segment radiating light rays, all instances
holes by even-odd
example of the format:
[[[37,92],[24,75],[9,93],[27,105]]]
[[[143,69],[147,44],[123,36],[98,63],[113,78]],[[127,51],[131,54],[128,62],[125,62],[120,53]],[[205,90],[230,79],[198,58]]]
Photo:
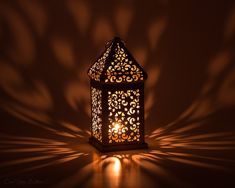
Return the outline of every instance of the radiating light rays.
[[[229,172],[230,165],[235,165],[235,161],[233,160],[228,159],[220,157],[212,157],[205,154],[196,154],[195,152],[188,150],[181,150],[177,152],[173,152],[175,151],[175,148],[172,149],[165,149],[161,151],[162,150],[154,150],[150,151],[150,154],[155,155],[157,155],[160,160],[161,158],[162,164],[166,164],[172,161],[176,162],[176,164],[179,163],[183,163],[189,165],[195,166],[199,168],[205,168],[212,169],[220,171],[221,170]]]
[[[206,168],[225,171],[227,172],[231,171],[231,165],[234,166],[235,164],[235,160],[231,159],[229,155],[225,157],[226,156],[221,155],[221,152],[227,152],[232,153],[235,149],[235,138],[234,140],[235,133],[227,132],[212,133],[202,134],[198,134],[190,135],[180,131],[177,133],[173,133],[163,134],[162,129],[156,130],[153,134],[149,136],[150,140],[154,139],[155,141],[154,143],[157,148],[149,152],[161,158],[163,163],[167,164],[169,160],[170,161],[174,161],[177,165],[177,163],[181,163],[187,165],[191,165],[200,168]]]
[[[159,147],[166,148],[186,148],[190,149],[207,150],[235,150],[235,138],[234,140],[235,133],[228,132],[210,133],[192,135],[192,134],[185,133],[178,131],[179,132],[175,131],[173,133],[169,134],[170,133],[164,135],[160,132],[154,131],[156,132],[149,136],[149,138],[154,139],[158,142]],[[187,131],[192,129],[187,129],[189,130],[184,130]]]
[[[171,173],[161,165],[163,159],[155,154],[147,151],[143,152],[139,151],[128,151],[124,152],[118,152],[121,154],[99,154],[95,152],[93,155],[93,161],[87,165],[75,174],[60,182],[54,187],[62,187],[66,185],[75,186],[79,186],[83,185],[85,187],[93,186],[98,187],[102,187],[106,186],[111,187],[124,187],[122,186],[132,187],[155,186],[157,183],[155,178],[157,173],[157,179],[162,179],[166,181],[168,185],[183,185],[188,184],[175,177],[175,175]],[[82,173],[82,180],[79,178]]]
[[[33,171],[43,168],[51,166],[60,165],[64,163],[69,162],[73,160],[77,159],[83,156],[83,155],[86,156],[86,154],[78,153],[77,154],[69,155],[59,159],[52,158],[54,159],[49,161],[51,162],[49,162],[43,161],[42,164],[34,165],[29,166],[31,167],[20,169],[22,170],[18,170],[15,174],[20,174]],[[12,173],[8,174],[5,175],[7,176],[11,176],[14,174]]]
[[[175,134],[180,133],[178,134],[185,132],[186,132],[199,127],[203,125],[200,123],[192,123],[191,125],[183,126],[182,128],[178,128],[178,129],[172,131],[172,133],[177,133]]]
[[[235,161],[233,160],[221,158],[217,157],[205,156],[197,154],[188,153],[178,152],[166,152],[168,156],[169,154],[170,158],[171,156],[178,157],[178,156],[190,159],[207,159],[217,162],[215,161],[219,161],[226,162],[231,164],[235,164]],[[221,166],[219,168],[220,169],[226,169]],[[207,164],[208,166],[208,163]]]
[[[189,129],[178,131],[177,133],[166,135],[160,133],[164,133],[163,128],[160,129],[154,131],[155,136],[150,135],[148,138],[148,142],[150,146],[150,150],[138,151],[123,151],[116,153],[101,154],[94,151],[90,151],[93,155],[92,159],[87,158],[88,164],[74,174],[58,183],[55,187],[64,187],[65,185],[78,186],[82,185],[85,187],[94,186],[99,187],[110,186],[123,187],[121,186],[138,187],[149,185],[150,186],[157,186],[159,181],[162,181],[171,186],[174,185],[188,187],[192,186],[187,180],[179,178],[173,169],[173,172],[168,164],[173,164],[182,167],[184,165],[199,169],[210,169],[218,171],[229,172],[232,165],[235,165],[235,161],[220,154],[221,151],[228,151],[234,150],[234,134],[230,132],[209,133],[189,135],[185,134]],[[143,181],[139,181],[141,177]]]
[[[175,161],[181,163],[187,164],[199,167],[212,168],[218,170],[218,169],[220,170],[224,168],[222,167],[217,165],[204,163],[196,161],[189,159],[191,160],[185,159],[184,159],[176,157],[168,157],[169,160]]]
[[[80,128],[74,124],[69,122],[63,121],[59,122],[60,125],[65,128],[66,132],[65,130],[66,133],[74,135],[77,139],[83,139],[90,135],[90,131],[86,130],[84,130]]]
[[[125,158],[130,155],[127,154],[119,155],[112,154],[114,155],[108,155],[110,154],[105,155],[94,152],[93,155],[92,160],[89,164],[85,166],[75,174],[66,179],[61,181],[54,187],[62,187],[66,185],[75,186],[79,186],[83,185],[85,187],[93,186],[98,187],[108,186],[109,187],[119,187],[123,186],[127,184],[133,185],[133,181],[134,182],[139,182],[139,179],[135,179],[136,175],[134,174],[139,173],[135,171],[138,169],[138,165],[136,165],[136,168],[132,168],[133,163],[131,163],[129,158]],[[78,178],[82,175],[82,178]],[[138,184],[134,184],[135,185],[139,186]],[[134,175],[135,177],[133,178]]]
[[[7,111],[16,117],[25,122],[26,122],[24,125],[27,126],[31,125],[29,126],[33,127],[41,129],[40,130],[48,132],[51,135],[55,135],[64,137],[75,138],[81,138],[83,137],[82,133],[83,134],[87,135],[88,133],[81,131],[83,132],[76,132],[73,128],[71,131],[71,127],[69,128],[65,126],[63,126],[65,122],[63,122],[62,126],[60,126],[60,122],[55,122],[49,115],[42,113],[44,112],[32,111],[27,108],[14,105],[13,108],[9,103],[8,106],[5,107],[6,112]],[[61,130],[61,127],[65,127],[69,132],[67,131]],[[57,125],[59,127],[54,127]],[[28,124],[27,125],[26,123],[30,123]]]
[[[48,129],[44,126],[41,125],[44,124],[46,124],[44,125],[50,124],[52,120],[51,119],[48,115],[44,113],[39,111],[35,111],[31,110],[26,107],[23,107],[19,105],[15,104],[7,103],[9,104],[3,102],[4,105],[3,108],[5,110],[12,115],[12,116],[24,121],[24,122],[29,123],[33,125],[40,126],[44,129]],[[48,128],[49,129],[51,129],[52,128]]]
[[[27,172],[41,168],[44,168],[53,165],[57,165],[74,160],[87,155],[87,150],[82,146],[81,141],[85,135],[89,134],[78,128],[72,124],[67,122],[60,123],[63,125],[66,131],[61,131],[48,127],[44,125],[50,134],[59,136],[59,139],[40,138],[23,136],[8,135],[0,134],[1,141],[0,139],[1,146],[0,147],[1,156],[3,159],[0,167],[2,170],[7,172],[4,176],[8,176]],[[8,167],[17,169],[13,172],[9,172],[7,171]],[[21,168],[25,163],[28,167]],[[80,142],[80,145],[77,145],[76,142]],[[7,156],[11,156],[8,160]]]
[[[57,128],[53,127],[48,123],[32,122],[34,124],[30,124],[42,130],[43,130],[47,131],[48,135],[46,136],[49,136],[50,134],[51,137],[58,136],[62,139],[68,138],[74,140],[72,139],[80,140],[78,141],[84,140],[84,138],[90,135],[90,131],[79,128],[75,125],[69,122],[65,121],[61,121],[55,122],[56,121],[51,121],[50,123],[54,122],[53,123],[58,126]],[[10,136],[4,134],[0,134],[0,138],[4,138],[1,140],[0,141],[3,142],[11,142],[17,139],[21,141],[23,139],[30,140],[28,139],[38,140],[39,142],[40,138],[28,137]],[[41,140],[42,142],[46,142],[48,140],[42,139]],[[6,139],[11,139],[9,140],[4,140]],[[59,142],[56,143],[59,144]]]
[[[195,122],[190,124],[190,121],[186,121],[182,115],[183,119],[177,121],[167,126],[156,129],[151,134],[146,137],[147,142],[153,142],[152,147],[158,147],[149,153],[155,154],[160,158],[164,157],[165,163],[169,163],[166,161],[173,161],[176,163],[181,163],[187,165],[191,165],[200,168],[206,168],[227,171],[231,171],[231,166],[235,165],[235,161],[229,155],[225,156],[221,155],[221,152],[233,153],[235,150],[235,132],[227,131],[217,132],[213,132],[206,130],[200,133],[197,131],[206,126],[204,122],[199,119],[194,119]],[[188,113],[186,117],[190,119],[192,113]],[[181,127],[177,126],[181,123]]]
[[[54,42],[57,47],[47,46],[47,38],[52,44],[51,36],[58,35],[62,26],[52,31],[50,26],[55,20],[49,11],[51,3],[35,2],[18,3],[19,7],[10,5],[6,10],[4,6],[0,9],[5,11],[0,13],[2,22],[1,26],[6,24],[12,36],[17,39],[3,47],[10,60],[1,55],[0,79],[1,89],[15,99],[11,101],[3,99],[5,109],[13,116],[18,118],[33,129],[37,126],[35,130],[45,130],[47,138],[6,137],[0,141],[0,148],[1,156],[11,156],[3,168],[16,167],[16,173],[30,172],[50,166],[56,166],[79,159],[79,164],[84,164],[82,170],[78,169],[78,172],[61,187],[67,187],[71,181],[76,185],[82,182],[94,182],[87,185],[102,187],[107,184],[107,177],[117,185],[123,186],[148,187],[153,183],[156,187],[161,186],[157,177],[161,177],[167,182],[171,182],[177,171],[171,166],[176,165],[180,167],[190,166],[194,168],[220,170],[232,168],[234,163],[229,154],[234,148],[234,134],[230,132],[197,132],[197,130],[202,129],[204,125],[201,120],[214,112],[219,107],[231,106],[234,102],[234,71],[231,65],[234,61],[230,44],[233,40],[234,34],[234,6],[225,21],[225,45],[212,58],[207,71],[208,79],[202,87],[201,94],[176,121],[155,130],[147,137],[148,142],[153,142],[148,151],[140,151],[124,153],[103,155],[97,153],[85,143],[80,143],[87,138],[91,132],[77,128],[77,124],[72,121],[61,121],[53,118],[49,112],[58,112],[54,105],[58,102],[70,106],[62,110],[69,114],[68,109],[73,109],[80,118],[80,112],[84,111],[90,116],[88,89],[84,74],[77,79],[70,69],[62,70],[70,76],[53,75],[61,83],[61,95],[65,97],[65,101],[59,101],[47,83],[52,78],[44,76],[50,71],[58,70],[57,63],[70,67],[74,66],[74,58],[73,49],[83,55],[76,63],[79,67],[75,72],[86,70],[85,64],[91,60],[87,56],[94,52],[98,44],[102,44],[105,39],[105,33],[109,35],[114,33],[119,34],[129,40],[134,36],[146,39],[141,46],[134,41],[133,46],[137,59],[150,72],[146,95],[147,102],[146,109],[146,117],[150,114],[155,115],[152,110],[156,101],[157,82],[162,72],[155,57],[150,59],[152,55],[157,56],[156,49],[163,49],[159,42],[169,24],[163,17],[158,18],[155,13],[149,17],[152,21],[143,30],[143,36],[139,31],[131,30],[131,26],[139,22],[138,17],[138,8],[143,8],[134,3],[126,9],[118,9],[119,2],[108,19],[88,1],[69,1],[62,4],[69,5],[60,10],[61,19],[68,10],[72,17],[72,26],[78,34],[71,38],[78,41],[78,45],[72,46],[70,41]],[[31,77],[32,87],[24,83],[24,75],[33,70],[37,73]],[[230,73],[225,78],[223,83],[219,86],[217,81],[226,74],[225,69],[230,69]],[[1,39],[6,36],[4,30],[0,28]],[[55,62],[50,62],[53,55],[53,47],[56,57]],[[70,37],[70,32],[68,27],[63,34]],[[89,41],[89,53],[85,52],[87,41]],[[77,142],[73,148],[67,141]],[[52,64],[52,69],[47,69],[48,62]],[[92,153],[96,153],[96,159],[91,159]],[[65,114],[61,119],[71,119]],[[153,129],[153,124],[145,126]],[[18,158],[18,154],[26,157]],[[178,181],[186,182],[185,178]],[[46,46],[50,50],[43,50]],[[126,20],[122,21],[123,14]],[[25,128],[22,123],[22,131]],[[105,6],[110,7],[113,3]],[[218,105],[214,107],[213,102]],[[45,62],[45,67],[41,68]],[[66,177],[71,175],[66,173]]]
[[[24,168],[16,170],[13,174],[24,173],[36,170],[50,166],[56,166],[64,163],[69,164],[68,162],[74,160],[79,160],[83,164],[75,173],[71,174],[66,178],[58,182],[54,187],[77,186],[81,185],[85,187],[94,186],[98,187],[111,186],[121,187],[127,185],[130,187],[142,187],[148,185],[158,185],[159,181],[163,181],[170,186],[191,186],[187,181],[178,177],[174,170],[172,171],[169,164],[180,165],[178,166],[186,165],[201,169],[211,169],[221,171],[229,171],[230,165],[235,165],[235,161],[223,157],[201,152],[202,148],[195,150],[190,148],[178,146],[175,144],[193,141],[196,142],[201,142],[201,145],[213,145],[217,146],[230,144],[229,140],[235,136],[230,133],[216,133],[212,134],[207,134],[187,136],[174,136],[168,135],[160,137],[157,141],[155,136],[147,139],[151,149],[143,150],[123,151],[103,154],[97,152],[92,147],[88,147],[88,143],[84,143],[84,149],[82,146],[82,141],[78,139],[77,143],[73,144],[64,141],[45,138],[19,137],[5,136],[1,144],[0,150],[3,156],[8,153],[22,154],[19,158],[8,160],[0,165],[2,169],[12,166],[19,167],[24,164],[31,164]],[[67,128],[81,133],[81,130],[76,128],[68,123],[63,123]],[[161,139],[173,147],[167,148],[162,146],[158,143]],[[220,139],[225,137],[229,138],[226,142]],[[212,138],[215,141],[207,141]],[[215,149],[216,152],[220,151]],[[31,153],[29,156],[27,153]]]
[[[0,150],[3,161],[2,159],[0,166],[3,171],[6,171],[6,175],[5,173],[4,176],[9,176],[34,170],[52,165],[64,163],[88,155],[85,150],[81,149],[79,144],[64,141],[60,141],[52,139],[43,138],[25,137],[21,137],[5,135],[1,135],[0,144],[1,142]],[[17,169],[16,171],[12,172],[7,171],[8,167]],[[24,169],[20,168],[24,164],[28,165],[23,168]],[[6,157],[10,155],[10,158]]]
[[[47,156],[40,156],[36,157],[24,158],[10,161],[6,162],[4,162],[4,163],[0,165],[2,169],[2,167],[4,167],[14,165],[19,165],[19,164],[21,165],[25,163],[34,162],[40,160],[42,160],[52,158],[56,156],[52,155],[49,155]]]
[[[62,122],[64,121],[60,122],[61,125],[70,130],[76,133],[81,132],[83,132],[83,130],[79,128],[79,127],[74,125],[74,124],[67,122]]]
[[[83,74],[87,68],[87,62],[91,59],[87,56],[91,53],[84,53],[84,42],[94,52],[97,45],[108,38],[115,33],[129,39],[130,26],[138,20],[134,20],[138,4],[133,1],[116,3],[117,4],[110,13],[111,17],[105,17],[103,10],[96,7],[93,3],[85,1],[73,1],[63,2],[59,5],[62,18],[65,14],[68,20],[71,20],[71,27],[62,30],[61,25],[66,24],[62,22],[59,26],[55,22],[53,15],[58,10],[49,11],[54,3],[32,2],[27,2],[20,4],[18,0],[17,3],[2,3],[1,9],[2,21],[4,28],[2,36],[7,37],[8,44],[3,46],[3,54],[0,67],[0,89],[6,92],[7,99],[3,99],[4,105],[3,109],[13,116],[22,120],[27,124],[32,124],[58,135],[74,138],[74,134],[67,133],[63,131],[57,131],[53,125],[57,117],[51,117],[61,111],[65,111],[72,118],[71,111],[77,113],[77,109],[83,111],[90,117],[89,101],[89,90],[88,83],[84,75],[77,75],[78,72]],[[135,40],[133,50],[138,54],[138,58],[143,64],[148,62],[149,56],[149,43],[139,45],[138,49]],[[150,99],[147,111],[150,111],[154,101],[154,92],[145,96]],[[55,91],[54,85],[49,72],[56,73],[54,79],[58,81],[58,90]],[[155,72],[153,70],[152,75],[151,89],[156,86]],[[71,37],[72,30],[79,31],[79,35]],[[74,51],[82,52],[78,60]],[[87,41],[80,40],[80,36],[89,37]],[[62,65],[67,68],[60,71],[60,67],[58,64]],[[61,109],[57,108],[58,104],[62,106],[67,108]],[[112,3],[107,3],[107,7],[112,7]],[[59,101],[61,96],[66,101]],[[18,39],[16,40],[11,40],[12,36]],[[143,28],[147,35],[148,29]],[[8,37],[7,29],[11,36]],[[79,42],[74,43],[72,39]],[[69,69],[73,67],[75,71]]]
[[[220,51],[211,58],[207,68],[207,78],[202,86],[198,96],[184,112],[175,119],[175,120],[164,126],[165,127],[162,131],[166,132],[170,130],[178,128],[180,126],[184,126],[182,129],[184,130],[195,129],[202,126],[202,121],[208,117],[221,110],[225,108],[233,106],[235,102],[234,92],[235,90],[234,84],[231,84],[235,81],[234,72],[233,57],[230,50],[229,51],[225,45],[225,49]]]
[[[78,69],[75,63],[75,55],[73,50],[77,49],[71,39],[71,35],[66,36],[56,31],[50,34],[50,26],[46,23],[51,23],[52,15],[49,11],[50,4],[40,2],[10,3],[1,3],[1,20],[4,24],[3,36],[6,37],[7,45],[2,45],[0,68],[0,90],[7,94],[1,101],[3,110],[17,118],[24,121],[26,125],[32,124],[61,136],[72,137],[76,137],[72,134],[55,130],[53,125],[57,117],[51,117],[59,111],[71,111],[71,106],[77,113],[78,106],[77,102],[84,102],[78,97],[79,101],[71,99],[67,101],[58,101],[59,95],[63,98],[67,90],[64,88],[64,80],[69,80],[65,83],[68,87],[69,97],[76,95],[87,97],[80,89],[82,95],[76,90],[74,82],[80,86],[82,82],[77,79],[77,70],[84,72],[85,68]],[[48,72],[53,72],[53,77],[60,82],[57,93],[53,91],[54,84],[50,85],[52,76],[47,77]],[[68,69],[62,71],[62,73],[54,74],[60,69],[56,64],[61,64]],[[86,114],[90,116],[90,111],[88,111],[88,104],[84,105]],[[68,108],[62,110],[57,108],[58,103]],[[68,7],[65,6],[62,10],[63,14],[66,14]],[[70,67],[76,68],[72,75]],[[50,68],[51,58],[53,58],[52,66]],[[83,82],[86,89],[88,84]],[[63,73],[70,75],[63,77]],[[71,4],[83,4],[79,2]],[[16,36],[17,40],[11,40],[15,38]],[[70,104],[71,100],[74,104]],[[68,102],[70,106],[66,106]],[[78,10],[85,10],[83,8]],[[55,36],[62,36],[60,37],[53,37]],[[79,65],[81,60],[79,58]],[[82,5],[79,7],[85,7]],[[72,84],[73,88],[70,87]],[[72,22],[70,23],[77,24]]]

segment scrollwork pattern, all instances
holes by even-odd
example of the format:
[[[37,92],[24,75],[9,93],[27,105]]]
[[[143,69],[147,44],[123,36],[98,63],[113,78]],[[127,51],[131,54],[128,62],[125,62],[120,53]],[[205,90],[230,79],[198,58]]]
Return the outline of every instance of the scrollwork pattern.
[[[139,131],[140,124],[140,120],[139,116],[140,112],[140,91],[141,90],[137,89],[136,90],[118,91],[108,91],[108,101],[109,117],[108,115],[109,126],[108,133],[109,143],[114,143],[140,141],[140,129]]]
[[[100,81],[100,77],[102,73],[105,66],[105,63],[106,59],[108,56],[111,50],[111,46],[113,45],[110,45],[105,52],[102,57],[99,58],[92,66],[89,70],[88,75],[93,79],[97,81]]]
[[[101,81],[101,76],[104,71],[104,82],[108,83],[109,82],[113,83],[130,82],[143,81],[144,79],[144,74],[140,67],[139,66],[135,61],[133,58],[129,57],[129,56],[126,51],[127,50],[122,47],[121,48],[119,43],[112,43],[106,50],[100,58],[94,63],[90,69],[89,68],[88,74],[91,78],[92,79],[97,81]],[[111,57],[108,63],[107,61],[107,57]]]
[[[92,109],[92,135],[101,142],[102,142],[102,118],[101,120],[102,108],[101,101],[102,94],[101,90],[99,90],[93,87],[91,87],[91,91]]]
[[[115,52],[113,56],[113,61],[112,61],[110,66],[107,69],[106,74],[105,72],[106,77],[105,82],[114,82],[118,83],[125,82],[132,82],[142,80],[144,79],[144,76],[142,70],[128,57],[127,53],[125,53],[124,49],[120,47],[119,43],[117,43],[117,47],[115,48]]]

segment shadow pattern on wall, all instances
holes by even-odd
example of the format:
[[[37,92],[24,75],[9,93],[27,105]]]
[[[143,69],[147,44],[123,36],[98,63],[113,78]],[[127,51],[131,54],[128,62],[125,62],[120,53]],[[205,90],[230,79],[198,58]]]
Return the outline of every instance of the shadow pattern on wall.
[[[229,185],[232,180],[231,175],[234,167],[235,153],[234,125],[235,121],[235,59],[234,55],[235,43],[235,5],[233,1],[214,1],[200,2],[183,0],[179,2],[162,0],[154,1],[125,1],[111,2],[106,0],[102,3],[90,0],[47,1],[0,1],[0,108],[1,123],[0,130],[1,154],[3,161],[1,165],[2,178],[33,174],[46,180],[46,184],[62,187],[67,184],[89,186],[95,185],[99,187],[108,186],[112,183],[119,187],[126,185],[138,187],[145,185],[151,187],[161,186],[192,187],[194,183],[199,186],[210,185]],[[148,151],[123,152],[104,155],[98,153],[86,143],[89,136],[90,114],[89,82],[86,73],[89,66],[93,63],[104,48],[106,42],[116,35],[120,36],[138,61],[147,70],[149,77],[146,84],[145,114],[147,139],[150,146]],[[47,173],[57,172],[60,167],[63,171],[53,178],[48,178]],[[194,179],[187,176],[188,172],[193,173]],[[207,176],[208,181],[204,181]]]

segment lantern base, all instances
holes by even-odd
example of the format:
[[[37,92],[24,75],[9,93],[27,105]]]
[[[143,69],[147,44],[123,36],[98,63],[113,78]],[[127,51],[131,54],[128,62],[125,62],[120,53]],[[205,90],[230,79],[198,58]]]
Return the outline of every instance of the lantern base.
[[[142,149],[146,149],[148,148],[148,144],[144,142],[144,143],[127,144],[117,145],[103,145],[96,140],[96,139],[91,137],[90,139],[89,137],[89,143],[101,152],[105,152],[118,151],[125,150]]]

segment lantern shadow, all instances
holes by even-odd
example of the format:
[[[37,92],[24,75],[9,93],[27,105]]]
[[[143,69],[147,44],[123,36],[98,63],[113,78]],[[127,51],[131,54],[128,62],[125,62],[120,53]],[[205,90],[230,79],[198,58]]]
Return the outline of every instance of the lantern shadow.
[[[59,182],[55,187],[75,186],[90,187],[94,186],[99,187],[108,187],[112,186],[121,187],[125,186],[130,187],[141,187],[145,186],[150,187],[154,187],[158,185],[170,187],[193,187],[191,182],[182,178],[179,172],[183,174],[185,173],[185,169],[193,169],[200,172],[209,172],[215,174],[226,174],[230,184],[231,180],[229,178],[233,172],[231,166],[235,165],[235,161],[233,157],[235,149],[235,142],[234,137],[235,133],[228,132],[224,133],[197,134],[193,136],[187,136],[182,134],[181,136],[169,135],[164,137],[159,135],[159,139],[151,138],[146,138],[149,145],[149,150],[138,150],[101,153],[94,150],[89,153],[90,158],[90,162],[75,173]],[[226,157],[223,155],[226,153]]]
[[[193,187],[194,183],[198,187],[233,187],[234,156],[234,61],[234,9],[232,1],[206,1],[202,7],[201,2],[184,1],[167,4],[166,1],[156,1],[128,3],[108,3],[104,5],[96,1],[62,1],[58,2],[26,1],[1,1],[0,5],[1,23],[0,32],[0,80],[1,108],[0,112],[1,122],[0,130],[1,178],[10,177],[43,177],[46,186],[68,187],[74,185],[85,187],[101,187],[113,185],[126,187]],[[102,154],[98,152],[87,143],[89,122],[89,89],[86,71],[96,55],[106,42],[112,38],[114,34],[119,34],[127,43],[137,60],[144,66],[150,75],[146,85],[146,139],[150,146],[149,150],[141,150]],[[168,20],[169,12],[172,19]],[[120,15],[125,16],[124,20]]]
[[[51,186],[59,187],[76,186],[89,187],[94,186],[99,187],[110,186],[123,187],[121,186],[138,187],[153,187],[157,185],[166,186],[191,187],[191,182],[181,177],[185,173],[185,169],[193,169],[200,172],[207,172],[218,174],[230,174],[234,172],[231,168],[235,163],[233,157],[235,149],[235,133],[231,132],[212,132],[204,133],[186,134],[182,131],[174,132],[165,134],[157,132],[145,137],[149,146],[149,150],[139,150],[125,151],[105,153],[101,153],[88,144],[88,136],[89,132],[77,129],[72,125],[67,124],[65,134],[59,134],[55,137],[55,132],[51,132],[49,138],[45,137],[32,137],[1,134],[1,156],[2,160],[1,167],[2,171],[1,179],[8,177],[20,177],[45,172],[49,169],[57,170],[62,168],[70,174],[60,173],[60,181],[51,177],[47,180]],[[67,134],[78,135],[74,137],[67,136]]]

